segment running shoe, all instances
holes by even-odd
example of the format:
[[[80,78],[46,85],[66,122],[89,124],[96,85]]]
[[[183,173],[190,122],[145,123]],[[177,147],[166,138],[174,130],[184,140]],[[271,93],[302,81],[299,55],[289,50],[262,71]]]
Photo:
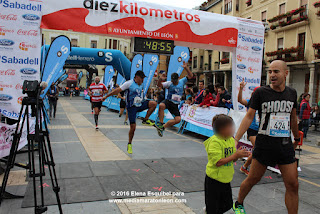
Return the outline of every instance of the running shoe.
[[[154,123],[150,120],[149,119],[147,120],[143,120],[142,123],[144,125],[149,126],[153,126],[156,124]]]
[[[126,121],[125,120],[124,125],[128,125],[128,122]]]
[[[123,115],[119,114],[119,118]]]
[[[244,205],[239,205],[238,203],[237,207],[235,202],[233,205],[233,208],[232,208],[235,213],[236,214],[246,214],[246,212],[243,206]]]
[[[100,130],[99,129],[98,125],[97,127],[96,125],[96,131]]]
[[[127,149],[128,154],[132,154],[132,144],[128,144]]]
[[[160,123],[155,123],[155,126],[157,130],[159,136],[162,137],[163,137],[164,128],[162,123],[158,122]]]
[[[92,115],[93,113],[93,109],[91,113]]]
[[[240,171],[247,175],[249,174],[249,172],[248,168],[246,168],[243,166],[241,166]]]

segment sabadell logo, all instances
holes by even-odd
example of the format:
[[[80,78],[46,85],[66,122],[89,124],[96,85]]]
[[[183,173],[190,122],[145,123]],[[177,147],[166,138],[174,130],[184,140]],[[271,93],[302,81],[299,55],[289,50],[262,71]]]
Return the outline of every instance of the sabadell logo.
[[[19,71],[23,74],[29,75],[32,75],[37,73],[37,70],[36,70],[32,68],[24,68]]]
[[[31,21],[35,21],[40,20],[40,17],[34,14],[25,14],[21,16],[26,20]]]
[[[0,94],[0,101],[10,101],[13,97],[9,95],[5,94]]]
[[[0,45],[3,46],[11,46],[15,44],[15,42],[11,40],[5,39],[0,39]]]

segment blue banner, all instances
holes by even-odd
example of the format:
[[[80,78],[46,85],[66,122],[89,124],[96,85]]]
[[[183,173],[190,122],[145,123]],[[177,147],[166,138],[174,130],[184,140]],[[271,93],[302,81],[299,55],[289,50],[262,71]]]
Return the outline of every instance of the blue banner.
[[[141,54],[138,54],[133,58],[131,66],[131,70],[130,79],[134,79],[134,77],[137,71],[139,70],[143,70],[142,66],[143,60],[143,58]]]
[[[42,78],[43,72],[45,61],[46,54],[47,52],[46,47],[44,44],[41,49],[41,65],[40,70],[41,68],[41,80]]]
[[[126,81],[124,77],[123,77],[119,72],[117,76],[117,80],[116,84],[118,84],[120,86]]]
[[[105,70],[103,83],[104,83],[107,88],[110,85],[115,72],[113,66],[110,65],[106,67]]]
[[[71,52],[70,55],[66,61],[66,64],[77,65],[85,65],[89,64],[94,65],[111,65],[119,72],[128,80],[130,79],[130,73],[131,63],[130,61],[121,51],[117,50],[100,49],[94,48],[87,48],[73,47]]]
[[[144,80],[144,96],[146,96],[148,90],[155,73],[156,70],[159,63],[159,59],[158,55],[148,54],[144,54],[143,63],[143,72],[145,73],[146,77]]]
[[[62,82],[66,79],[68,78],[68,74],[64,74],[58,79],[57,84],[58,84]]]
[[[66,71],[67,70],[61,69],[57,75],[56,74],[55,78],[53,82],[55,83],[60,79],[58,78],[62,77],[62,75],[64,75]]]
[[[43,72],[42,81],[44,81],[48,83],[48,87],[43,91],[42,97],[45,96],[45,95],[55,78],[63,68],[64,65],[66,60],[70,53],[71,49],[71,44],[69,39],[65,36],[57,36],[51,44],[48,51],[46,58],[44,67]]]

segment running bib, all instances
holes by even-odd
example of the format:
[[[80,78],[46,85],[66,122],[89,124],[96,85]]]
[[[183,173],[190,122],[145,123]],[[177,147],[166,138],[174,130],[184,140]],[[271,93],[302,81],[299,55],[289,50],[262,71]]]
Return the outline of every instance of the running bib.
[[[268,135],[272,137],[290,137],[290,115],[288,114],[282,114],[284,115],[279,114],[277,115],[273,113],[273,114],[270,115],[269,122],[269,126],[267,132]]]
[[[100,90],[93,90],[93,96],[100,96],[101,95]]]
[[[140,107],[142,104],[142,99],[140,97],[136,97],[135,96],[133,105],[137,107]]]
[[[181,100],[181,96],[176,94],[172,94],[172,98],[171,99],[176,102],[180,102]]]

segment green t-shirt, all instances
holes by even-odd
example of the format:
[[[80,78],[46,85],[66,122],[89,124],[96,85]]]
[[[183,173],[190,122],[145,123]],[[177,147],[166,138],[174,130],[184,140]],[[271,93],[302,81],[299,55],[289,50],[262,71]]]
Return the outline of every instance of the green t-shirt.
[[[206,174],[211,178],[223,183],[228,183],[232,181],[234,172],[234,168],[233,161],[230,162],[222,166],[218,167],[217,168],[216,164],[219,160],[230,156],[236,151],[234,138],[232,138],[224,139],[216,135],[214,135],[204,142],[205,148],[207,152],[208,156],[208,162],[206,168]]]

